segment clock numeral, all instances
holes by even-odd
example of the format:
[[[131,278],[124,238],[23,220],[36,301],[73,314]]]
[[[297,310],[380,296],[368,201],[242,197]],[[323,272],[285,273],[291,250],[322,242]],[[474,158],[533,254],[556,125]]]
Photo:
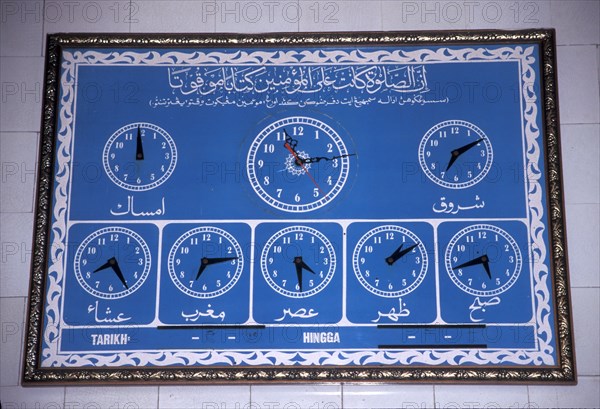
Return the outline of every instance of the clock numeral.
[[[451,127],[451,134],[459,134],[459,127]]]
[[[211,241],[211,234],[209,233],[203,233],[202,236],[202,241]]]
[[[263,180],[263,185],[268,186],[270,184],[270,180],[269,176],[265,176]]]
[[[333,145],[332,143],[328,143],[327,146],[327,153],[333,153]]]
[[[275,151],[275,145],[273,144],[265,144],[264,147],[264,153],[274,153]]]
[[[301,201],[301,198],[299,194],[296,194],[294,197],[295,202],[297,203]]]
[[[303,136],[304,134],[304,130],[303,126],[294,126],[293,129],[293,135],[296,136]]]
[[[280,198],[281,198],[282,193],[283,191],[283,189],[279,188],[281,189],[277,189],[277,197]]]

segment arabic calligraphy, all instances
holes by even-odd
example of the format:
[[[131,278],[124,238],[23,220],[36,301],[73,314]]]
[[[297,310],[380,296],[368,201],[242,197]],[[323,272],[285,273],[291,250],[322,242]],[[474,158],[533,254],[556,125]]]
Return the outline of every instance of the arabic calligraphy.
[[[395,307],[393,307],[386,313],[378,311],[378,317],[370,322],[378,323],[382,318],[387,318],[396,323],[401,317],[406,317],[410,315],[410,310],[406,308],[406,303],[403,302],[401,296],[398,301],[399,301],[399,307],[397,312]]]
[[[485,201],[481,200],[477,194],[475,197],[475,204],[468,206],[463,206],[455,203],[451,201],[447,202],[445,197],[441,197],[439,203],[433,203],[432,209],[435,213],[456,214],[460,211],[463,211],[483,208],[485,205]]]
[[[470,317],[471,321],[476,322],[483,321],[483,318],[475,318],[473,314],[479,311],[482,313],[486,313],[486,308],[500,304],[501,300],[498,296],[493,297],[486,301],[482,301],[477,296],[472,304],[469,308],[470,312]]]
[[[116,317],[110,317],[114,314],[109,306],[104,312],[104,316],[102,317],[99,316],[99,310],[98,301],[96,301],[95,304],[90,304],[87,310],[88,314],[94,313],[94,319],[96,323],[118,323],[125,322],[131,319],[131,317],[126,317],[123,313],[119,313]]]
[[[165,198],[163,197],[161,202],[161,206],[154,211],[135,211],[134,206],[134,195],[127,195],[127,206],[125,210],[121,210],[125,208],[121,203],[117,203],[117,210],[110,209],[110,213],[115,216],[121,216],[125,215],[130,214],[135,217],[152,216],[160,216],[165,214]]]
[[[291,318],[300,318],[305,319],[314,317],[318,315],[318,312],[317,312],[313,309],[312,308],[307,311],[305,308],[301,308],[294,312],[292,312],[290,308],[287,308],[283,310],[283,315],[279,318],[274,320],[279,322],[283,320],[288,316]]]
[[[234,105],[239,107],[258,106],[263,105],[269,108],[284,105],[310,106],[321,105],[338,105],[343,104],[358,107],[374,103],[384,104],[421,105],[432,103],[448,103],[448,98],[437,100],[427,100],[422,94],[429,91],[425,65],[373,64],[369,65],[302,66],[298,65],[248,66],[218,66],[168,67],[168,83],[174,98],[157,96],[149,102],[151,107],[166,107],[217,106]]]
[[[220,317],[221,322],[224,321],[226,315],[225,311],[221,311],[220,313],[215,315],[215,310],[208,304],[206,312],[199,311],[198,309],[191,313],[185,313],[183,310],[181,313],[182,318],[184,318],[186,322],[195,322],[201,317],[206,317],[214,319],[219,319]]]

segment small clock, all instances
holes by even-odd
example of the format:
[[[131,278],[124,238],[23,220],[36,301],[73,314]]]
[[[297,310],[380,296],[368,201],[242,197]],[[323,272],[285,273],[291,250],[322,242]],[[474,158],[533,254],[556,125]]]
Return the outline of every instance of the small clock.
[[[291,116],[272,122],[260,131],[252,143],[247,156],[247,172],[251,185],[260,198],[274,208],[288,212],[306,212],[321,208],[331,202],[340,192],[344,186],[350,173],[351,159],[355,154],[347,150],[345,142],[336,129],[322,121],[308,116]]]
[[[124,126],[112,134],[105,145],[103,153],[103,166],[111,181],[122,188],[132,191],[143,191],[152,189],[164,183],[173,172],[177,161],[177,149],[172,137],[162,128],[153,124],[142,122],[136,122]]]
[[[243,271],[244,261],[242,250],[236,239],[225,230],[210,226],[203,226],[189,230],[178,238],[171,248],[168,257],[168,264],[169,276],[178,289],[187,295],[197,298],[204,299],[217,297],[229,291],[238,281]]]
[[[394,298],[403,296],[415,290],[422,282],[427,272],[428,260],[426,250],[420,239],[411,231],[400,226],[392,225],[384,225],[372,229],[363,235],[355,246],[352,259],[353,270],[361,285],[370,292],[381,297]]]
[[[151,258],[149,249],[143,238],[132,230],[122,227],[111,226],[100,229],[87,236],[79,246],[75,254],[74,261],[75,275],[79,283],[87,292],[96,297],[104,299],[115,299],[124,297],[131,294],[141,287],[149,274],[151,263]]]
[[[326,236],[314,228],[303,226],[292,226],[278,231],[269,238],[262,251],[260,263],[262,273],[269,286],[278,293],[291,298],[305,298],[318,293],[326,287],[333,277],[336,266],[336,256],[333,246]]]
[[[461,120],[449,120],[437,124],[427,131],[420,142],[418,155],[421,168],[430,180],[445,188],[458,189],[468,188],[480,182],[487,174],[492,166],[493,158],[492,146],[488,137],[480,128],[471,123]]]
[[[522,268],[522,259],[520,250],[514,238],[504,230],[496,226],[484,224],[478,224],[464,228],[454,235],[447,246],[445,254],[445,261],[446,269],[452,281],[463,291],[471,295],[486,297],[498,295],[508,290],[517,280]]]

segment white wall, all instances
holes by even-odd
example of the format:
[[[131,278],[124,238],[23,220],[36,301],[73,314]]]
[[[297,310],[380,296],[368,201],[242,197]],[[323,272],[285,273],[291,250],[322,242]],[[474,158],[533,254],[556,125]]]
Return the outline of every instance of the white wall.
[[[235,407],[244,408],[437,407],[441,408],[550,407],[600,407],[599,312],[600,278],[599,241],[600,187],[599,179],[600,113],[599,88],[600,4],[598,0],[580,1],[449,1],[352,0],[348,1],[286,0],[227,1],[105,0],[90,1],[72,0],[21,1],[0,0],[1,16],[0,82],[2,86],[0,112],[0,226],[1,263],[0,268],[0,398],[3,408],[134,408]],[[19,383],[31,246],[33,195],[41,107],[45,34],[51,32],[233,32],[460,29],[514,29],[551,26],[557,29],[560,109],[572,293],[579,382],[577,386],[525,386],[383,385],[340,384],[287,386],[195,386],[21,388]]]

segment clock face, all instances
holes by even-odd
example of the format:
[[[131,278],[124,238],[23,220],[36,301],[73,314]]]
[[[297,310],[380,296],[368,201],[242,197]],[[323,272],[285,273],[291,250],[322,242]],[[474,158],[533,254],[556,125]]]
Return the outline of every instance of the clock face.
[[[266,281],[273,290],[287,297],[294,298],[305,298],[318,293],[325,288],[332,279],[336,266],[336,255],[333,247],[327,237],[317,230],[306,226],[292,226],[278,231],[270,237],[263,249],[260,261],[261,271]]]
[[[348,152],[346,144],[336,129],[322,121],[306,116],[293,116],[274,121],[261,130],[252,143],[247,159],[247,170],[249,179],[254,190],[262,200],[277,209],[289,212],[306,212],[321,208],[335,199],[345,185],[350,171],[352,152]]]
[[[243,270],[244,260],[241,247],[235,238],[223,229],[210,226],[205,226],[192,229],[180,236],[171,248],[168,258],[168,266],[170,278],[180,291],[193,297],[206,299],[220,296],[230,290],[238,282]]]
[[[500,294],[509,289],[516,281],[522,269],[522,259],[520,250],[514,238],[504,230],[493,225],[479,224],[466,227],[455,234],[448,244],[445,255],[445,262],[447,271],[454,284],[467,293],[476,296],[492,296]]]
[[[439,185],[447,188],[458,189],[466,188],[474,185],[481,181],[490,170],[493,160],[492,146],[486,134],[478,127],[468,122],[460,120],[450,120],[439,123],[427,131],[421,141],[419,148],[419,162],[422,169],[429,179]]]
[[[412,232],[402,227],[394,225],[385,225],[372,229],[364,234],[355,246],[352,259],[353,270],[362,286],[375,295],[391,298],[403,296],[411,292],[419,286],[425,277],[427,270],[428,260],[425,248],[420,239]]]
[[[141,191],[153,189],[166,181],[174,170],[177,160],[177,152],[175,144],[170,135],[163,129],[153,124],[141,122],[136,122],[124,126],[111,135],[105,145],[103,153],[103,166],[110,179],[117,185],[125,189],[133,191]]]
[[[133,293],[144,283],[150,271],[151,259],[149,248],[141,236],[131,230],[121,227],[107,227],[98,230],[87,236],[79,246],[76,252],[74,260],[74,268],[76,277],[80,285],[89,293],[96,297],[106,299],[115,299],[124,297]]]

